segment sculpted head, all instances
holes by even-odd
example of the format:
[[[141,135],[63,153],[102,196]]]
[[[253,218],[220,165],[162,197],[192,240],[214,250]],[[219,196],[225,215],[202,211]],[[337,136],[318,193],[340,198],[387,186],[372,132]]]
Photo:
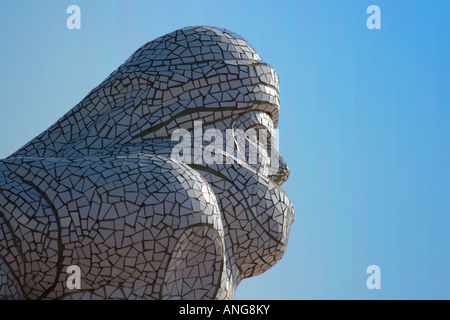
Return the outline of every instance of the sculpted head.
[[[244,277],[253,276],[265,271],[276,263],[285,252],[290,226],[293,220],[293,209],[289,200],[280,187],[289,174],[286,164],[271,145],[278,125],[279,109],[278,78],[273,68],[263,61],[251,46],[240,36],[227,30],[210,27],[189,27],[172,32],[145,44],[74,108],[50,128],[15,153],[11,157],[72,158],[113,155],[156,154],[183,162],[201,174],[210,185],[219,203],[226,237],[225,242],[228,254],[234,257],[237,266]]]

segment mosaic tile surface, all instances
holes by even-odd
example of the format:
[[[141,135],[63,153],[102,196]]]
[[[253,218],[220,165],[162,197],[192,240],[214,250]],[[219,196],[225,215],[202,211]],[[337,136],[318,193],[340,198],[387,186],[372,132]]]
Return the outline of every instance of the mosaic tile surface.
[[[279,111],[278,78],[273,68],[263,61],[244,38],[227,30],[210,27],[187,27],[148,42],[55,124],[0,163],[0,297],[7,299],[232,299],[236,289],[242,279],[263,273],[279,261],[286,249],[289,229],[294,217],[292,205],[280,186],[288,178],[289,170],[280,156],[276,171],[271,171],[269,155],[276,154],[274,148],[251,162],[249,150],[238,149],[236,136],[230,139],[237,147],[231,153],[210,145],[209,153],[203,151],[203,159],[197,159],[199,154],[173,156],[173,150],[181,141],[173,138],[173,133],[180,128],[192,134],[200,121],[203,132],[212,128],[227,137],[227,129],[266,129],[269,135],[277,128]],[[78,265],[81,270],[81,289],[67,288],[67,266]],[[260,145],[261,141],[247,136],[243,146]],[[208,149],[208,143],[201,140],[202,151]]]

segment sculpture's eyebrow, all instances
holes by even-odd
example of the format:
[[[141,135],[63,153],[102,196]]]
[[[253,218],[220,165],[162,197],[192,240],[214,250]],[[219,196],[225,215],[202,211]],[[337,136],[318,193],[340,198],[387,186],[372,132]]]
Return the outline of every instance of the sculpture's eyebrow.
[[[262,141],[261,139],[265,136],[267,140],[267,143],[271,145],[276,141],[276,136],[275,131],[271,128],[265,125],[260,123],[255,123],[257,124],[252,125],[245,130],[247,132],[253,130],[255,130],[256,137],[258,142],[261,143]]]
[[[265,139],[268,146],[276,144],[277,136],[274,128],[273,127],[273,122],[269,114],[261,111],[251,111],[241,116],[235,123],[234,127],[245,131],[246,138],[256,139],[261,144]]]
[[[252,111],[244,114],[237,120],[235,125],[240,128],[246,130],[255,127],[262,126],[271,131],[275,130],[274,129],[273,121],[271,117],[268,113],[262,111],[254,110]]]

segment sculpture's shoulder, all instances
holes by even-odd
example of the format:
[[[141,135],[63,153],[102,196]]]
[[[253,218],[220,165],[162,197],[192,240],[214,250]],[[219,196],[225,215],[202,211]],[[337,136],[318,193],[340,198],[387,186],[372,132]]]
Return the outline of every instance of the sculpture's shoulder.
[[[171,289],[171,281],[179,280],[169,267],[177,265],[198,252],[186,249],[193,243],[199,248],[208,252],[217,269],[214,274],[215,286],[220,280],[224,236],[220,213],[215,197],[209,185],[200,174],[186,165],[171,159],[155,155],[142,155],[91,157],[71,159],[57,158],[11,158],[0,161],[0,269],[4,267],[2,259],[10,264],[8,268],[16,278],[27,277],[27,282],[22,284],[30,299],[37,299],[49,294],[56,298],[66,290],[60,281],[64,266],[72,265],[87,266],[91,268],[83,271],[87,276],[84,285],[96,288],[105,281],[123,281],[122,275],[127,272],[134,275],[125,280],[132,284],[139,275],[153,279],[167,275],[164,288],[154,286],[149,282],[146,295],[157,298],[161,292],[167,297],[180,295]],[[107,270],[100,275],[95,274],[95,283],[88,282],[93,270]],[[139,267],[133,269],[126,263],[138,260],[142,262]],[[194,263],[203,264],[202,259],[193,259]],[[161,269],[161,263],[169,265],[167,270]],[[32,250],[37,246],[41,246],[42,250]]]
[[[197,171],[182,163],[172,159],[156,155],[135,154],[137,155],[76,158],[77,159],[51,158],[42,159],[36,158],[11,158],[0,161],[0,192],[10,193],[13,188],[15,193],[32,194],[39,197],[44,196],[47,202],[51,203],[60,217],[64,216],[75,208],[83,215],[95,215],[94,219],[114,219],[130,215],[153,218],[153,224],[165,223],[174,228],[203,223],[216,225],[220,215],[216,199],[211,187]],[[3,202],[8,200],[3,197]]]

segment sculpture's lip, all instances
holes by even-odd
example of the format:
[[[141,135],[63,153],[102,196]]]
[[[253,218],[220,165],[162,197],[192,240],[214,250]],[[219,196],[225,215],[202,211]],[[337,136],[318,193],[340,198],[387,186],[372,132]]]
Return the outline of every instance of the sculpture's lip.
[[[279,186],[280,186],[286,182],[289,178],[290,174],[290,171],[288,167],[286,165],[286,169],[284,170],[280,173],[269,175],[268,176],[269,179],[275,184]],[[278,182],[281,181],[281,183]]]

